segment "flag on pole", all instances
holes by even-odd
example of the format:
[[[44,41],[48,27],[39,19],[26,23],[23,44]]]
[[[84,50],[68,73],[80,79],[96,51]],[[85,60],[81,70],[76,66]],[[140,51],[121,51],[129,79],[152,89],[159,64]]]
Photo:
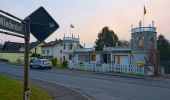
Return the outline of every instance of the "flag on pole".
[[[145,16],[147,12],[145,6],[144,7],[144,14]]]
[[[70,24],[70,28],[74,28],[74,25]]]

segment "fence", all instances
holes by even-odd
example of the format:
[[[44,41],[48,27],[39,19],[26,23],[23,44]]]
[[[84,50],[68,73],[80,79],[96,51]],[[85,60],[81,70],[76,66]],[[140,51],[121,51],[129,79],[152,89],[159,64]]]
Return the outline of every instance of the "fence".
[[[125,65],[109,64],[103,64],[87,63],[74,63],[76,62],[72,63],[74,62],[68,64],[68,66],[69,69],[74,69],[81,70],[90,71],[103,72],[118,73],[134,74],[141,75],[153,75],[154,73],[153,68],[150,68],[150,71],[145,71],[144,67],[140,68],[135,65]]]

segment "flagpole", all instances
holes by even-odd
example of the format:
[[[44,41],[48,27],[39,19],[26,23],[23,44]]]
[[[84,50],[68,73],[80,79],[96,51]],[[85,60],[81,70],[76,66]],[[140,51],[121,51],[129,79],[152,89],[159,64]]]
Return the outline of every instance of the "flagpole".
[[[145,10],[145,4],[143,7],[143,28],[144,26],[144,22],[145,12],[144,14]]]

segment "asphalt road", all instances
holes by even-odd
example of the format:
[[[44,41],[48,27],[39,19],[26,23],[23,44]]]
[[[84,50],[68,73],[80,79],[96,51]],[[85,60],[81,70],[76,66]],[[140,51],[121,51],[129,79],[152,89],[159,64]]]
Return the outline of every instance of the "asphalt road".
[[[45,80],[51,82],[61,84],[67,87],[69,87],[77,90],[80,92],[85,94],[93,100],[170,100],[170,83],[169,81],[157,80],[152,80],[138,79],[121,77],[113,76],[102,75],[86,72],[79,71],[65,70],[59,70],[53,69],[51,70],[30,70],[29,73],[29,77],[33,79]],[[4,63],[0,63],[0,73],[6,73],[15,75],[19,76],[23,76],[23,66],[20,66],[12,65]]]

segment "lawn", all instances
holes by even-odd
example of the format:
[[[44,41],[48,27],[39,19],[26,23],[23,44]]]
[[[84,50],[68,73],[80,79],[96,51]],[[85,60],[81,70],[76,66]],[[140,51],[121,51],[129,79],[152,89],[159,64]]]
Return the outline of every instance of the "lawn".
[[[0,100],[22,100],[23,98],[22,99],[23,95],[23,87],[22,83],[19,82],[15,80],[12,80],[6,77],[2,76],[0,76]],[[49,93],[42,89],[34,86],[31,86],[30,89],[31,90],[30,95],[30,100],[54,100],[51,98],[53,97],[49,95]]]

